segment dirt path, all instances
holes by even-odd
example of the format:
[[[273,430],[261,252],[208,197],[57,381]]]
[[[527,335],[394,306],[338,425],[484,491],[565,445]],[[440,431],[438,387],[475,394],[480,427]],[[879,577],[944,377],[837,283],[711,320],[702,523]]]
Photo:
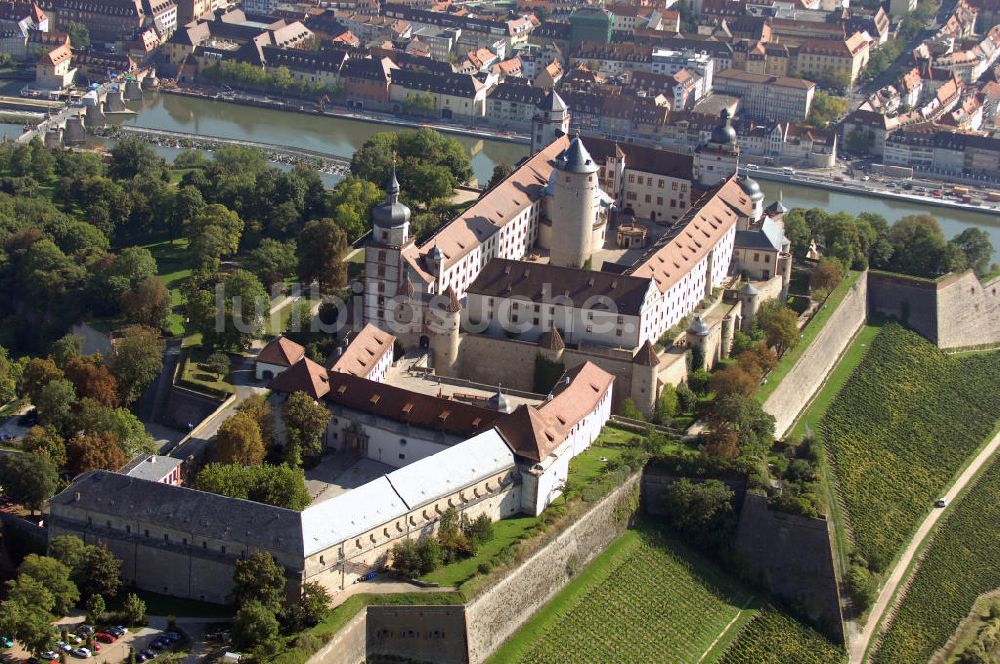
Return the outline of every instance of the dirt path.
[[[948,507],[941,509],[933,509],[922,523],[890,574],[870,612],[869,617],[864,628],[850,646],[850,664],[862,664],[871,639],[876,636],[884,615],[890,608],[897,589],[909,576],[910,566],[917,552],[940,518],[953,507],[951,502],[972,479],[983,465],[989,462],[1000,446],[1000,432],[994,438],[969,465],[945,494],[949,501]]]

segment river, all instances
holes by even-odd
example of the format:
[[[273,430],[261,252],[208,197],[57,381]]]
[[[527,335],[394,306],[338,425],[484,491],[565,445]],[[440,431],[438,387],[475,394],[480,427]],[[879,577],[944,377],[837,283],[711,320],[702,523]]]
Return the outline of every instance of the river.
[[[215,137],[247,140],[314,150],[348,158],[374,133],[397,129],[389,125],[259,108],[212,100],[145,91],[143,101],[128,104],[129,108],[138,111],[138,115],[125,119],[122,123],[148,128],[180,131]],[[504,161],[513,166],[528,153],[527,145],[459,136],[454,136],[469,152],[476,178],[484,185],[490,178],[495,164]]]
[[[1000,215],[992,212],[977,212],[933,206],[927,206],[885,198],[865,196],[813,187],[770,181],[758,180],[766,196],[766,203],[770,204],[780,193],[784,204],[788,207],[820,208],[832,212],[845,211],[855,215],[865,211],[882,215],[890,223],[904,216],[927,213],[937,218],[944,234],[950,239],[972,225],[989,233],[994,249],[993,261],[1000,262]]]

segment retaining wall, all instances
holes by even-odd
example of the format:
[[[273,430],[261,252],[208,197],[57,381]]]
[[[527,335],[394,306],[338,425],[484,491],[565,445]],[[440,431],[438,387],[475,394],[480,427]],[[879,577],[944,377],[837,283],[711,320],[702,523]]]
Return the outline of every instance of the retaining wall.
[[[465,606],[369,606],[367,612],[367,662],[394,661],[425,662],[437,664],[465,664],[468,660],[465,611]]]
[[[574,524],[512,571],[500,582],[476,598],[466,606],[466,621],[470,664],[479,664],[490,656],[579,572],[617,537],[623,533],[627,524],[615,515],[632,500],[632,494],[638,487],[640,476],[636,474],[600,502],[595,505]]]
[[[342,628],[318,651],[307,660],[307,664],[357,664],[365,662],[367,657],[367,610],[362,610]]]
[[[780,438],[786,434],[799,414],[820,387],[851,339],[867,318],[868,282],[868,273],[864,272],[858,279],[830,317],[823,328],[763,405],[764,410],[776,418],[775,435]]]

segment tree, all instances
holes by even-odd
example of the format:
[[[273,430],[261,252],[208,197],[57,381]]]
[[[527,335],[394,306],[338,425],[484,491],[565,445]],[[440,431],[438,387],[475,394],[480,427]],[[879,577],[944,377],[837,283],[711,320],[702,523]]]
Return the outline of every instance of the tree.
[[[750,396],[756,392],[760,383],[760,375],[751,374],[739,365],[730,365],[712,374],[709,384],[711,389],[716,393],[717,397],[723,397],[732,394],[738,394]]]
[[[657,423],[663,425],[669,425],[677,411],[678,403],[678,397],[676,389],[671,384],[665,384],[655,406],[653,420]]]
[[[738,434],[729,423],[723,420],[714,420],[706,436],[705,452],[709,455],[715,457],[727,457],[732,458],[739,455],[739,438]]]
[[[17,392],[23,397],[35,404],[44,387],[50,382],[64,377],[63,373],[52,359],[44,358],[32,358],[23,369],[17,385]]]
[[[54,612],[60,615],[65,615],[76,605],[80,597],[79,591],[70,577],[71,569],[54,558],[29,553],[18,568],[18,575],[31,577],[40,583],[47,589],[54,599]]]
[[[55,494],[58,481],[57,467],[50,461],[40,456],[31,454],[5,454],[0,457],[0,484],[3,488],[4,494],[12,500],[23,505],[32,511],[40,509],[45,502]]]
[[[58,367],[64,367],[69,360],[81,356],[85,339],[80,335],[68,334],[53,343],[50,349],[50,356],[55,362]]]
[[[348,176],[342,180],[330,191],[326,194],[325,209],[345,233],[349,241],[358,240],[369,228],[372,208],[385,200],[385,193],[381,187],[372,182],[353,176]]]
[[[251,416],[257,424],[265,447],[270,448],[274,443],[274,426],[271,407],[266,398],[262,395],[252,395],[239,404],[236,409],[238,413],[245,413]]]
[[[20,587],[12,588],[8,595],[8,599],[0,603],[0,632],[17,641],[31,652],[42,652],[49,649],[58,637],[58,633],[52,623],[53,617],[49,611],[34,603],[40,601],[45,602],[45,592],[35,593],[36,597],[31,597],[22,583]],[[34,583],[33,591],[41,587],[38,583],[27,580],[27,584]]]
[[[848,100],[844,97],[834,95],[821,91],[816,91],[814,95],[810,111],[807,122],[821,128],[825,127],[836,121],[841,117],[846,114],[848,107]]]
[[[487,191],[493,188],[504,180],[513,172],[513,167],[505,161],[502,160],[495,165],[490,179],[486,185],[485,190]]]
[[[156,329],[140,325],[129,325],[122,329],[115,345],[115,353],[110,364],[111,370],[118,382],[121,402],[127,405],[133,403],[156,377],[163,368],[163,359],[164,343]]]
[[[232,632],[233,643],[237,648],[250,649],[269,642],[277,638],[279,631],[279,625],[274,612],[258,600],[251,600],[240,606],[233,619]]]
[[[233,590],[230,598],[236,606],[241,607],[253,601],[259,602],[273,613],[279,609],[285,598],[287,581],[283,570],[269,553],[262,551],[254,551],[246,559],[236,560],[233,576]]]
[[[204,211],[206,204],[200,190],[192,185],[182,185],[174,192],[167,218],[167,232],[172,240],[182,237],[186,228]],[[197,171],[203,176],[203,172]]]
[[[980,277],[988,273],[990,268],[990,259],[993,253],[993,246],[987,233],[979,228],[966,228],[948,243],[961,252],[965,259],[965,266],[972,269]]]
[[[214,348],[248,348],[254,337],[260,336],[263,332],[270,308],[266,291],[256,276],[246,270],[236,270],[224,277],[214,291],[199,290],[189,299],[188,310],[191,326],[196,330],[202,332],[205,344]]]
[[[645,416],[638,408],[634,402],[629,396],[623,401],[622,406],[621,415],[626,418],[641,421],[645,421]]]
[[[91,42],[88,28],[85,24],[75,21],[70,21],[65,24],[64,31],[69,35],[71,47],[76,50],[84,50],[90,47]]]
[[[843,276],[843,270],[842,265],[839,261],[829,258],[823,258],[810,275],[810,287],[814,290],[821,290],[828,293],[841,283]]]
[[[273,284],[281,282],[287,277],[295,273],[297,264],[296,251],[296,243],[292,241],[283,242],[269,238],[264,238],[259,246],[251,252],[246,262],[247,268],[257,276],[266,287],[270,288]]]
[[[316,582],[307,582],[302,584],[302,593],[298,603],[301,611],[304,626],[314,626],[323,620],[329,612],[332,604],[332,597],[323,586]]]
[[[81,430],[90,433],[109,433],[113,435],[126,456],[131,457],[141,452],[156,453],[157,445],[140,420],[127,408],[112,408],[101,404],[91,399],[85,398],[81,400],[78,420]]]
[[[58,469],[66,465],[67,461],[67,453],[65,441],[53,427],[34,426],[27,431],[21,445],[22,449],[49,461]]]
[[[780,302],[772,300],[763,304],[757,314],[757,324],[764,333],[764,338],[768,346],[775,349],[779,356],[797,345],[800,340],[796,313]]]
[[[347,268],[343,259],[348,247],[346,236],[333,219],[326,218],[308,222],[299,235],[297,247],[298,257],[297,272],[300,280],[306,284],[317,281],[322,289],[327,290],[346,286]]]
[[[283,416],[288,436],[287,448],[292,448],[299,454],[307,456],[318,456],[322,451],[322,437],[331,417],[331,413],[326,407],[312,399],[306,392],[295,391],[289,396],[283,407]],[[293,459],[289,460],[292,465],[296,465],[293,454]]]
[[[64,565],[70,570],[71,574],[79,567],[83,559],[86,547],[84,543],[79,537],[68,535],[62,535],[53,538],[49,543],[49,552],[50,556]]]
[[[108,170],[110,177],[116,180],[130,180],[139,175],[144,175],[155,178],[162,179],[166,174],[166,163],[164,159],[157,155],[151,146],[136,138],[126,137],[116,143],[111,152],[111,159]]]
[[[494,535],[494,526],[488,515],[484,514],[480,514],[476,519],[471,522],[465,530],[465,532],[472,544],[477,547],[493,539]]]
[[[145,625],[147,621],[147,612],[145,603],[137,594],[129,593],[126,597],[123,607],[126,623],[134,626]]]
[[[122,294],[120,298],[120,305],[129,320],[136,324],[159,329],[166,325],[171,311],[170,295],[164,284],[159,278],[154,276],[146,279],[137,285],[134,289]]]
[[[205,269],[213,271],[218,269],[221,258],[237,253],[244,225],[242,220],[232,211],[219,204],[213,204],[208,206],[197,216],[192,221],[188,229],[190,242],[189,249],[197,265]]]
[[[716,528],[724,518],[732,513],[732,500],[735,494],[729,487],[719,480],[709,480],[695,483],[685,477],[670,484],[663,493],[663,501],[668,520],[672,526],[680,531],[698,535],[704,534]]]
[[[231,363],[228,354],[217,352],[208,356],[203,364],[206,369],[222,378],[226,376],[230,370]]]
[[[418,93],[408,92],[402,103],[404,113],[416,115],[426,115],[433,114],[436,109],[436,102],[433,93]]]
[[[61,431],[67,431],[72,427],[74,419],[73,410],[77,397],[73,383],[63,378],[54,380],[45,385],[33,401],[40,423],[46,426],[52,426]]]
[[[122,449],[116,436],[110,432],[89,432],[77,436],[69,441],[67,446],[71,472],[76,474],[99,469],[117,471],[127,463],[128,459]]]
[[[755,398],[738,394],[731,394],[716,400],[709,421],[710,428],[718,429],[723,421],[738,434],[740,449],[753,454],[764,453],[773,445],[775,421],[773,416],[764,411],[761,405]]]
[[[121,585],[120,575],[122,563],[106,547],[103,543],[85,546],[79,563],[72,573],[82,597],[88,600],[94,595],[100,595],[111,598],[116,597]]]
[[[256,466],[263,462],[266,452],[258,424],[251,415],[238,412],[223,422],[218,431],[216,445],[216,456],[219,462],[224,463],[248,466]]]
[[[916,276],[934,278],[950,270],[952,266],[949,260],[948,245],[935,218],[925,214],[906,216],[896,221],[889,230],[888,239],[895,249],[887,267],[893,271]]]
[[[86,603],[86,621],[92,625],[100,623],[106,610],[106,604],[104,598],[99,594],[94,594],[89,597]]]
[[[105,406],[113,407],[117,405],[118,397],[117,381],[106,366],[102,363],[100,356],[89,356],[85,358],[74,357],[65,362],[64,371],[67,379],[74,385],[77,395],[81,398],[89,398]]]
[[[208,465],[198,473],[195,482],[195,489],[299,511],[309,505],[311,498],[306,486],[302,470],[283,465],[279,466],[264,464],[253,467],[247,467],[231,464],[213,463]]]
[[[412,163],[446,167],[455,182],[461,183],[469,181],[473,174],[468,154],[461,144],[453,138],[427,128],[416,131],[381,132],[372,136],[354,153],[351,163],[351,174],[371,182],[382,183],[388,180],[395,159],[399,174],[399,179],[403,196],[411,200],[426,201],[416,195],[414,187],[421,183],[411,180],[410,174],[419,175],[419,170],[410,171],[408,167]]]
[[[23,367],[18,362],[12,361],[6,348],[0,346],[0,403],[8,403],[17,397],[17,385],[20,378]]]
[[[753,376],[761,376],[774,369],[778,362],[777,354],[771,349],[763,341],[759,341],[746,350],[742,351],[737,357],[738,366],[748,373]]]

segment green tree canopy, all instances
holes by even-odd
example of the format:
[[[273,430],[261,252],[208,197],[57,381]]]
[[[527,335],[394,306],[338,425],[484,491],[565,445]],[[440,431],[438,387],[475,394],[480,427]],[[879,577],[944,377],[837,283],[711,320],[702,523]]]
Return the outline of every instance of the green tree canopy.
[[[252,601],[260,602],[272,612],[276,612],[284,602],[287,583],[284,570],[277,563],[271,554],[263,551],[254,551],[247,558],[236,561],[234,569],[232,599],[236,606],[241,607]]]
[[[220,463],[235,464],[246,466],[257,466],[263,462],[266,452],[259,426],[256,421],[250,414],[237,412],[225,420],[219,428],[216,441],[216,458]]]
[[[347,268],[343,260],[348,247],[346,235],[333,219],[325,218],[308,222],[299,235],[297,247],[298,257],[297,273],[300,280],[306,284],[317,281],[322,289],[327,290],[343,287],[347,279]]]
[[[253,467],[247,467],[231,464],[213,463],[208,465],[198,473],[195,483],[196,489],[231,497],[239,498],[299,511],[305,508],[311,501],[301,469],[264,464]]]
[[[121,330],[116,343],[115,354],[109,366],[118,382],[121,402],[127,405],[133,403],[156,377],[163,368],[163,359],[164,343],[156,329],[138,325],[129,325]]]
[[[296,466],[300,464],[302,455],[314,457],[322,453],[322,437],[331,418],[331,411],[304,392],[296,391],[289,396],[283,407],[283,417],[287,430],[286,461],[291,465]]]
[[[75,584],[70,577],[71,569],[54,558],[29,553],[18,568],[18,575],[33,578],[44,586],[51,594],[54,600],[54,612],[60,615],[66,615],[76,604],[81,597]]]
[[[38,510],[56,491],[58,480],[57,468],[52,462],[42,456],[31,454],[0,454],[0,483],[6,496],[32,510]]]

